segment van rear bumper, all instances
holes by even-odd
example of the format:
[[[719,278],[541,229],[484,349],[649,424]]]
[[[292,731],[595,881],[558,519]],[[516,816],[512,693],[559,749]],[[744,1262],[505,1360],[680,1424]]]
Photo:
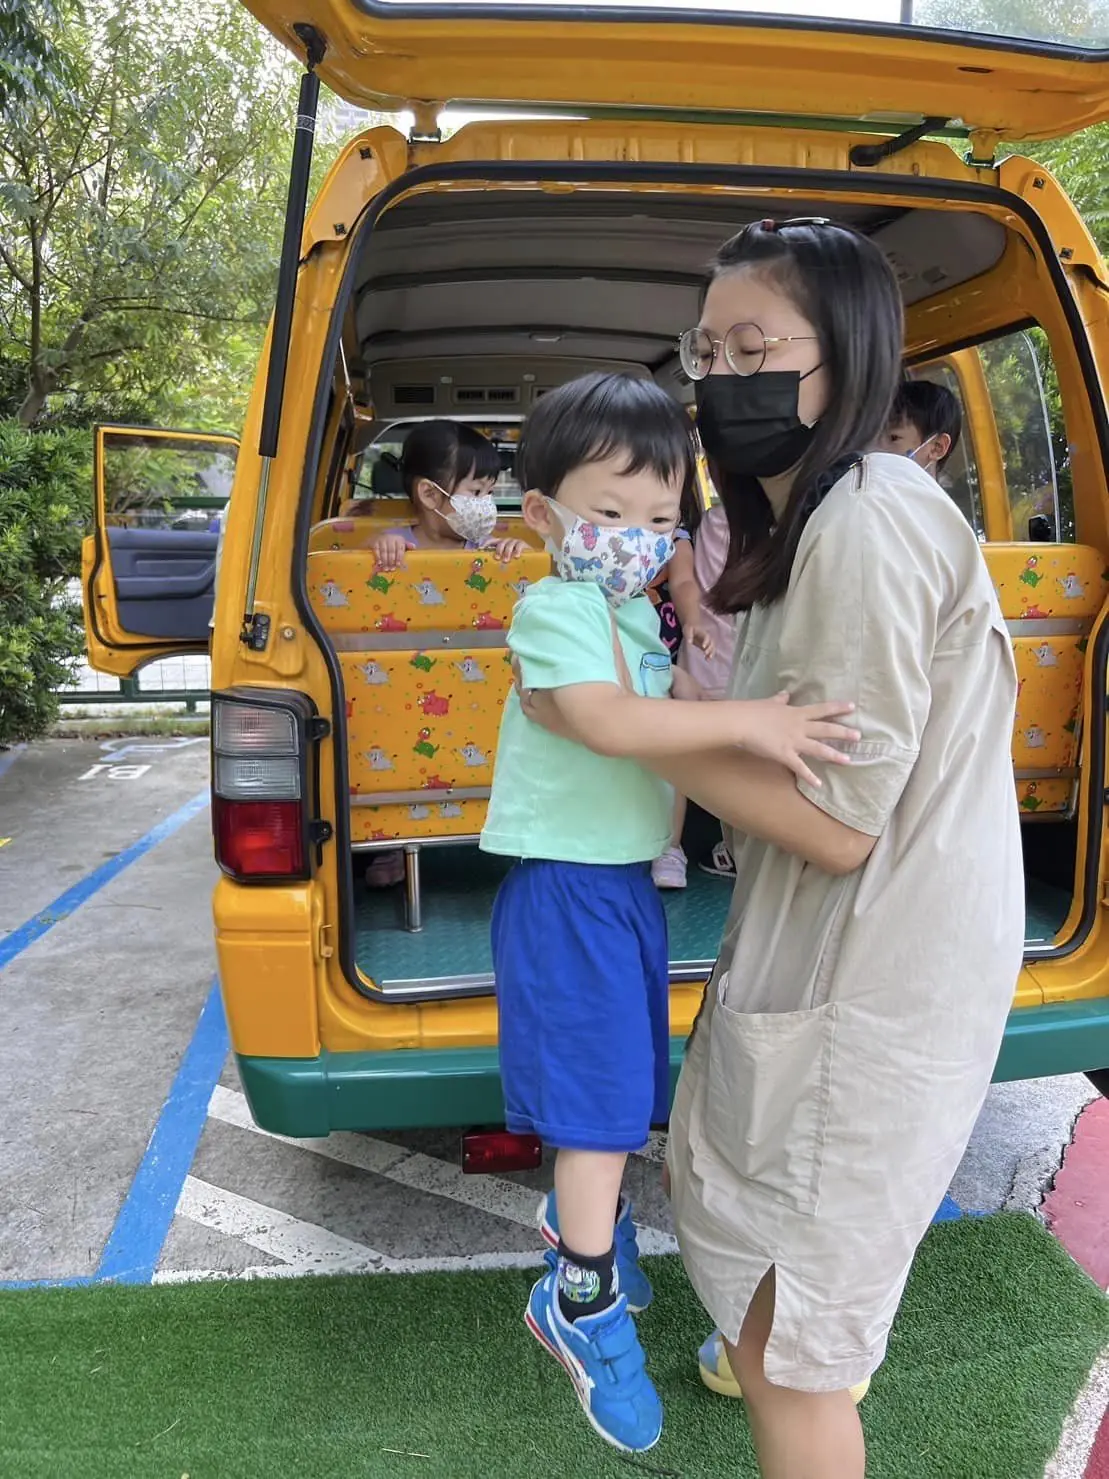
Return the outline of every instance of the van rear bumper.
[[[504,1113],[496,1047],[446,1049],[410,1049],[381,1052],[324,1052],[312,1059],[266,1058],[238,1055],[238,1071],[255,1120],[266,1131],[296,1137],[324,1136],[334,1130],[363,1131],[502,1124]],[[1109,996],[1012,1010],[994,1076],[996,1082],[1042,1077],[1109,1067]],[[680,1069],[685,1039],[670,1039],[671,1092]]]

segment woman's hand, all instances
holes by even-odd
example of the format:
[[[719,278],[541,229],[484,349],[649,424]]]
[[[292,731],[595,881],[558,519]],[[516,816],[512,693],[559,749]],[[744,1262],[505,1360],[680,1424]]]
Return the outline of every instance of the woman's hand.
[[[523,686],[521,669],[517,656],[513,654],[510,662],[514,686],[525,717],[551,732],[573,740],[578,737],[562,716],[550,691],[530,689]]]
[[[822,783],[805,762],[805,756],[840,765],[851,764],[850,756],[832,747],[827,741],[853,742],[861,738],[858,730],[831,721],[854,711],[853,703],[829,702],[800,706],[790,706],[788,692],[781,692],[771,699],[756,701],[733,701],[736,712],[737,743],[748,752],[780,763],[814,787],[820,787]]]
[[[681,668],[675,667],[672,670],[672,682],[671,697],[680,701],[707,701],[711,697],[701,684]]]

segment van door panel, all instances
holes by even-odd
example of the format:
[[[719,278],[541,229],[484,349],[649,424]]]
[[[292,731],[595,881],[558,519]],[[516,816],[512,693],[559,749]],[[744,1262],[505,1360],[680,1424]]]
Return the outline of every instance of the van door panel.
[[[206,641],[213,606],[217,539],[216,533],[172,530],[109,529],[107,533],[119,624],[123,630],[133,635]]]

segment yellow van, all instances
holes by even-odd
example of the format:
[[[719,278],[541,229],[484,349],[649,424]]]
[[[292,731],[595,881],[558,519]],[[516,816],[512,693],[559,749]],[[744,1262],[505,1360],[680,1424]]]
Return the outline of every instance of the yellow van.
[[[367,532],[406,513],[389,465],[412,423],[445,415],[495,430],[505,467],[499,490],[508,527],[518,503],[510,459],[520,420],[547,389],[592,368],[646,375],[689,404],[676,338],[697,316],[702,267],[722,240],[751,218],[823,215],[850,222],[882,245],[904,288],[909,372],[942,380],[960,395],[968,428],[949,488],[978,532],[1016,647],[1022,687],[1012,755],[1028,871],[1027,949],[997,1077],[1105,1070],[1109,1062],[1109,921],[1106,908],[1106,713],[1109,658],[1109,274],[1073,205],[1040,165],[1006,151],[1010,140],[1058,136],[1109,117],[1109,40],[1062,44],[837,19],[755,15],[739,0],[683,4],[442,3],[433,0],[247,0],[259,19],[305,62],[277,304],[237,455],[234,440],[106,426],[97,430],[97,526],[84,555],[89,658],[120,676],[164,655],[207,648],[217,537],[210,515],[234,468],[212,633],[213,827],[221,870],[213,905],[222,988],[242,1081],[259,1124],[284,1133],[501,1122],[496,1023],[487,923],[502,864],[476,850],[509,672],[504,635],[517,594],[548,567],[538,548],[503,567],[486,555],[415,551],[404,570],[383,576],[365,547]],[[729,888],[707,876],[669,900],[674,1071],[718,941]],[[305,214],[313,119],[320,79],[353,104],[413,114],[411,134],[374,127],[348,145]],[[368,891],[360,875],[380,848],[404,850],[404,889]],[[447,139],[436,121],[448,102],[479,114]]]

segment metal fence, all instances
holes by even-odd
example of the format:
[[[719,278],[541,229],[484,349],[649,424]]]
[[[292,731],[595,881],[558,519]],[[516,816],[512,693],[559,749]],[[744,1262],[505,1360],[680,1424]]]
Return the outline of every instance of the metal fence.
[[[82,660],[73,664],[71,684],[57,690],[59,701],[65,705],[79,705],[92,708],[121,705],[146,706],[161,704],[183,704],[189,713],[196,713],[200,705],[207,705],[210,687],[210,664],[207,655],[169,658],[149,665],[132,678],[121,679],[95,672]]]

